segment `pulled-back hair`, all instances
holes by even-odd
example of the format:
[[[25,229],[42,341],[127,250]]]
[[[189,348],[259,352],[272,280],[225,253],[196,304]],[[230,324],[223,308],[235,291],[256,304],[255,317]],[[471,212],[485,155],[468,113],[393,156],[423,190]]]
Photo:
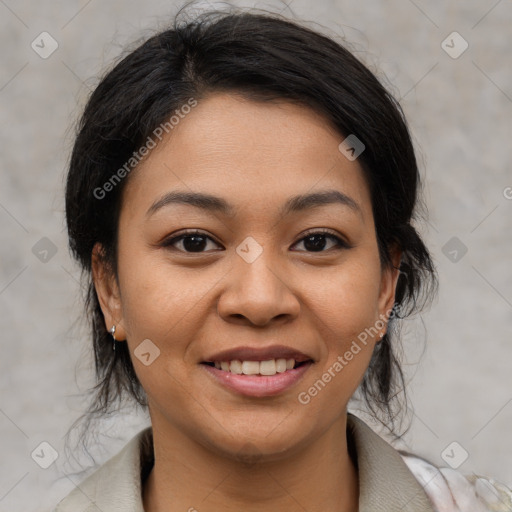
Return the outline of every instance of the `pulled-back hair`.
[[[82,268],[86,294],[86,306],[91,324],[97,382],[87,416],[102,416],[129,397],[143,406],[147,406],[147,398],[134,370],[126,342],[112,350],[112,338],[107,330],[92,279],[91,258],[93,246],[100,242],[105,263],[116,275],[118,223],[123,189],[130,178],[128,174],[110,187],[106,195],[97,193],[161,125],[192,98],[199,102],[209,94],[219,92],[236,93],[255,101],[287,100],[308,107],[319,113],[340,132],[340,140],[353,133],[366,147],[358,159],[370,190],[381,265],[392,265],[390,255],[393,247],[399,247],[402,253],[395,300],[398,313],[390,320],[388,332],[376,347],[359,391],[373,415],[392,427],[401,403],[398,397],[405,385],[397,354],[399,319],[419,310],[434,293],[437,282],[435,271],[430,255],[412,223],[418,212],[420,177],[411,138],[400,106],[371,71],[340,43],[311,29],[273,14],[241,11],[212,11],[185,22],[176,17],[173,27],[157,33],[119,61],[103,78],[90,96],[80,121],[70,161],[66,191],[66,214],[70,248]]]

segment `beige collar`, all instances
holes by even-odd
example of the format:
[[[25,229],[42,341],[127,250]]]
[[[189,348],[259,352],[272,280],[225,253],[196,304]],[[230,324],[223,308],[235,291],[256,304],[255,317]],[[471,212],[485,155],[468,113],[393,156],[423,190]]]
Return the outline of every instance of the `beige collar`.
[[[357,459],[360,487],[359,512],[436,512],[422,487],[410,471],[397,451],[368,427],[363,421],[349,413],[347,420],[347,431],[349,442],[354,445]],[[148,427],[140,432],[116,455],[109,460],[81,483],[66,497],[60,502],[54,512],[144,512],[142,503],[141,482],[151,468],[153,461],[152,429]]]
[[[359,512],[435,512],[434,508],[421,485],[410,471],[399,453],[389,444],[372,430],[361,420],[352,414],[348,414],[347,421],[347,430],[349,442],[354,444],[357,457],[359,480]]]

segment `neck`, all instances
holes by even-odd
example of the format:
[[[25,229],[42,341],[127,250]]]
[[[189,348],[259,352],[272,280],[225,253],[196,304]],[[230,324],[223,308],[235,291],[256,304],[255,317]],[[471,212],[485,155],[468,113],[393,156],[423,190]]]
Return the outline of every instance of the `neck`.
[[[232,511],[269,512],[285,510],[289,512],[317,512],[328,510],[340,512],[357,512],[359,491],[357,472],[348,452],[346,432],[346,416],[343,415],[320,437],[288,456],[273,461],[263,457],[251,461],[248,457],[242,461],[221,455],[200,445],[178,431],[166,431],[153,421],[153,433],[155,464],[144,485],[143,494],[145,512],[167,512],[184,511],[195,512]]]

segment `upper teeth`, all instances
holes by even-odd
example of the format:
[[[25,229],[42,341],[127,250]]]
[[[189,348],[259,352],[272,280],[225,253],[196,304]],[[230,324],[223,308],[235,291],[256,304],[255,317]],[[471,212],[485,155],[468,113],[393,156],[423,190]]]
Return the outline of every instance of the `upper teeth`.
[[[255,375],[259,374],[261,375],[270,376],[293,369],[295,365],[295,359],[289,359],[281,358],[279,359],[272,359],[264,361],[246,361],[234,360],[229,362],[225,361],[221,362],[215,361],[215,367],[235,374]]]

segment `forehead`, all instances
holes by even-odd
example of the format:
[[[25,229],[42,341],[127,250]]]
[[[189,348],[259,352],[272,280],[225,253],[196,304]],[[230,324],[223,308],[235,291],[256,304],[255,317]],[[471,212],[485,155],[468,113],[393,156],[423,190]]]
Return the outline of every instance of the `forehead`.
[[[326,118],[309,108],[288,102],[257,102],[232,94],[215,94],[204,98],[175,124],[172,130],[131,174],[123,195],[123,209],[128,206],[131,212],[149,208],[163,194],[175,189],[214,194],[224,198],[237,209],[250,208],[253,213],[268,212],[274,205],[280,209],[290,196],[334,188],[358,202],[364,216],[372,215],[369,192],[361,167],[357,161],[350,161],[337,149],[344,136],[338,133]]]

